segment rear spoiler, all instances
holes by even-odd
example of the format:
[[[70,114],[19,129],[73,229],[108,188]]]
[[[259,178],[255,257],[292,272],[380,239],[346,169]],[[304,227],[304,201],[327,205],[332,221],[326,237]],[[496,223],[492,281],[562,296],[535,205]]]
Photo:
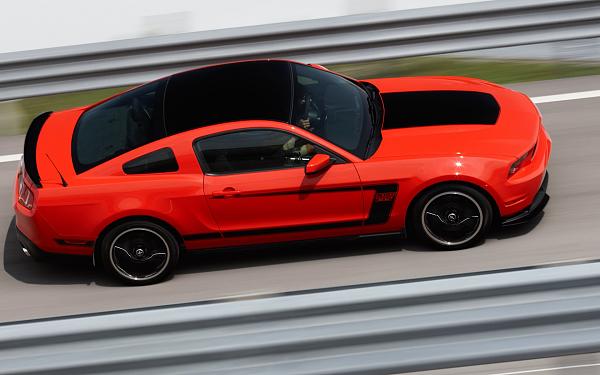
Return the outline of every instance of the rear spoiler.
[[[37,148],[37,143],[42,127],[52,112],[45,112],[34,118],[27,132],[25,139],[23,156],[24,160],[24,166],[28,176],[38,188],[42,188],[39,172],[37,168],[36,152]]]

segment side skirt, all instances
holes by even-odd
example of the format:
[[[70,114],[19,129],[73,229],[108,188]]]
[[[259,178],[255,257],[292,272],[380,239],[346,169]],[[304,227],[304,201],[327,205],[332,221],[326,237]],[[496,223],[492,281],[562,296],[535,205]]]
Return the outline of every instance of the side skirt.
[[[275,242],[271,242],[263,244],[241,245],[237,246],[230,246],[202,248],[184,248],[185,251],[189,253],[198,253],[208,251],[222,251],[250,249],[257,249],[283,246],[288,245],[308,244],[313,243],[317,244],[328,241],[352,240],[366,238],[391,237],[396,236],[401,239],[406,239],[406,232],[402,229],[401,231],[387,232],[350,236],[337,236],[314,238],[302,240],[289,241]]]

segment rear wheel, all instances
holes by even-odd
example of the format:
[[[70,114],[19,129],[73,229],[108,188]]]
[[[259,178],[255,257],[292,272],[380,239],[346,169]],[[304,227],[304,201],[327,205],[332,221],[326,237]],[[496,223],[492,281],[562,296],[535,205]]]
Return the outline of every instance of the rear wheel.
[[[420,238],[442,250],[452,250],[471,247],[483,241],[491,226],[493,211],[488,198],[476,189],[469,186],[457,184],[448,184],[433,188],[418,198],[411,213],[411,219],[414,231]]]
[[[104,266],[107,271],[126,283],[133,285],[146,285],[159,282],[171,274],[179,258],[179,246],[177,241],[170,231],[159,225],[148,221],[133,221],[120,224],[110,230],[101,241],[100,255]]]

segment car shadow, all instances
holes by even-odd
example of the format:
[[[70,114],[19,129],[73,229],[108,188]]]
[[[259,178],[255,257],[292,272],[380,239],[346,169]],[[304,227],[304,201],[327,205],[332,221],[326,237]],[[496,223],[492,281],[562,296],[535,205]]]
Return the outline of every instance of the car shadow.
[[[95,269],[92,264],[90,258],[80,256],[54,255],[50,256],[42,262],[36,261],[32,258],[28,256],[22,251],[21,246],[16,237],[15,217],[14,216],[8,227],[4,242],[3,263],[5,272],[16,280],[29,284],[52,285],[89,284],[93,283],[110,286],[118,284],[110,279],[110,277]]]
[[[299,242],[295,243],[266,245],[229,249],[206,250],[184,254],[174,274],[185,274],[238,269],[317,260],[349,257],[400,251],[423,252],[436,251],[431,248],[416,241],[396,235],[353,239],[337,239]],[[52,256],[43,262],[37,262],[23,253],[16,237],[15,218],[9,225],[4,244],[4,270],[15,279],[28,284],[62,285],[77,284],[93,284],[109,287],[118,287],[122,285],[100,269],[93,266],[90,258],[77,256]],[[504,229],[495,230],[489,237],[501,239],[524,235],[533,230],[541,220],[543,212],[526,224]]]
[[[387,236],[374,238],[309,241],[288,244],[268,245],[241,248],[208,250],[186,253],[182,258],[174,274],[184,274],[237,269],[342,257],[347,257],[405,250],[421,250],[420,246],[396,236]],[[95,284],[109,287],[122,285],[114,280],[102,270],[94,268],[89,257],[54,255],[41,262],[36,261],[24,254],[16,237],[15,221],[13,217],[7,232],[4,243],[4,257],[3,261],[5,272],[15,279],[28,284],[62,285],[77,284]]]

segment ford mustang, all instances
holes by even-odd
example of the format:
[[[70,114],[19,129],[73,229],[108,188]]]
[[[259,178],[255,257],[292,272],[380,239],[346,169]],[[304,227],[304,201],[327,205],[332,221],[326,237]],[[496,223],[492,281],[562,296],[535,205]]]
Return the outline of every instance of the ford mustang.
[[[33,120],[25,138],[24,155],[15,180],[15,204],[17,236],[24,252],[39,260],[51,253],[86,255],[126,283],[137,285],[156,283],[172,273],[182,252],[313,239],[402,233],[418,238],[437,249],[450,250],[479,245],[493,226],[521,224],[541,212],[548,200],[546,171],[552,145],[539,111],[526,95],[482,80],[458,77],[387,78],[360,81],[331,72],[322,66],[277,60],[255,60],[209,66],[176,74],[140,86],[90,106],[41,114]]]

